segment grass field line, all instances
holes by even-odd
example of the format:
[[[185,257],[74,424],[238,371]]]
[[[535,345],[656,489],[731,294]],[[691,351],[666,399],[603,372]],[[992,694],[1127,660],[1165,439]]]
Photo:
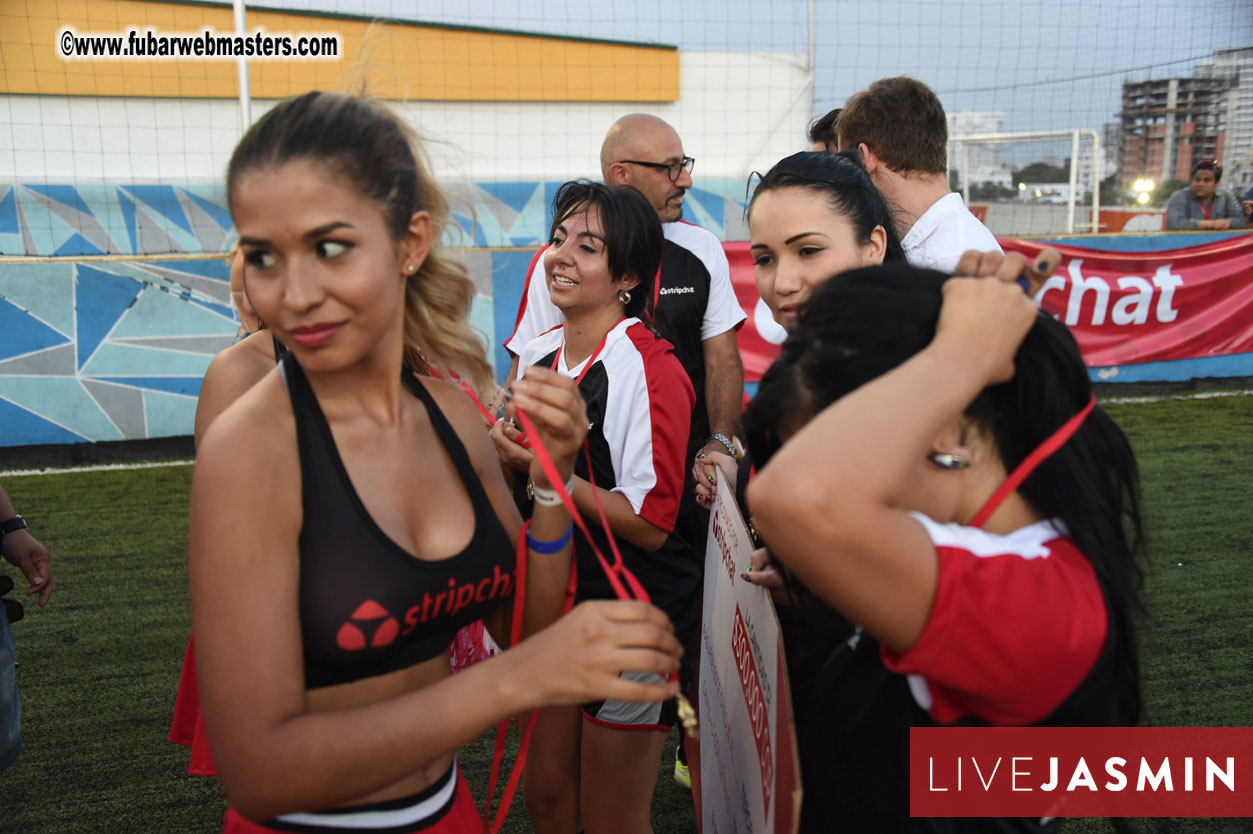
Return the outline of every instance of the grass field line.
[[[193,458],[167,461],[103,464],[97,464],[80,466],[31,469],[0,470],[0,478],[20,477],[116,470],[133,470],[180,466],[188,466],[194,464]]]
[[[1132,404],[1153,403],[1177,400],[1202,400],[1215,398],[1253,395],[1253,389],[1239,389],[1241,390],[1220,391],[1170,395],[1129,396],[1125,397],[1118,396],[1101,398],[1100,403],[1105,404]]]

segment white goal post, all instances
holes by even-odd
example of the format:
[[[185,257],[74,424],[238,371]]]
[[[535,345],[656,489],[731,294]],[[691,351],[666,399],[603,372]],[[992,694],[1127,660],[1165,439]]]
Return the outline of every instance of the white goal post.
[[[966,204],[970,204],[969,147],[974,144],[995,144],[1031,140],[1072,138],[1069,171],[1069,193],[1067,201],[1067,233],[1075,233],[1075,210],[1078,186],[1080,138],[1087,135],[1092,141],[1092,194],[1091,233],[1099,233],[1100,149],[1100,137],[1096,130],[1089,128],[1076,128],[1071,130],[973,134],[949,137],[949,143],[960,146],[963,195]]]

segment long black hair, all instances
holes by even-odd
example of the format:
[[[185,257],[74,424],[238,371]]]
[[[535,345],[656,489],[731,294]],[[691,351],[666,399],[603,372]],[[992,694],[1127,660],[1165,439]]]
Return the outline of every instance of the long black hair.
[[[799,188],[819,194],[827,200],[833,211],[849,220],[855,231],[857,244],[867,246],[875,226],[881,226],[886,232],[885,263],[905,262],[905,254],[893,225],[890,208],[864,168],[856,151],[843,151],[836,153],[809,151],[794,154],[779,161],[761,178],[748,205],[747,213],[751,217],[753,206],[760,195],[780,188]]]
[[[779,431],[794,430],[831,403],[898,366],[925,348],[934,336],[942,302],[941,288],[948,275],[896,264],[854,270],[817,288],[807,303],[805,314],[789,333],[778,360],[769,368],[742,419],[755,465],[763,466],[780,446]],[[1121,643],[1115,655],[1118,702],[1114,713],[1122,722],[1133,723],[1140,717],[1139,672],[1134,620],[1141,611],[1142,572],[1137,559],[1142,543],[1137,465],[1127,438],[1107,414],[1097,406],[1070,440],[1035,469],[1018,490],[1043,517],[1061,521],[1091,564],[1109,601],[1110,634]],[[1012,380],[983,390],[964,412],[967,418],[993,438],[1008,472],[1089,402],[1092,391],[1088,374],[1073,337],[1061,323],[1041,312],[1015,356]]]

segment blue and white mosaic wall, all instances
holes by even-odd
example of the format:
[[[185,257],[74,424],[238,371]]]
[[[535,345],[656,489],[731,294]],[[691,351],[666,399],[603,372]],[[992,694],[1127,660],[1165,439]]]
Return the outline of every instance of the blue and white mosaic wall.
[[[221,186],[0,184],[0,447],[123,440],[190,435],[202,376],[213,356],[234,340],[239,326],[230,304],[224,253],[235,236]],[[546,238],[549,205],[559,182],[478,183],[452,192],[465,209],[454,215],[463,234],[450,234],[449,245],[463,247],[478,291],[472,319],[495,347],[496,368],[507,368],[508,360],[499,344],[511,329],[531,251]],[[728,240],[744,239],[742,180],[703,181],[687,194],[686,217]]]

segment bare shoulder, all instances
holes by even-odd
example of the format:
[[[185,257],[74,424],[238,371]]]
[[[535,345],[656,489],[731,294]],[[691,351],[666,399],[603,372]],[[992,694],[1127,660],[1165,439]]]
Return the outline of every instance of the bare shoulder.
[[[270,482],[299,483],[299,459],[295,429],[295,419],[286,387],[275,367],[271,366],[268,372],[224,408],[206,429],[197,448],[196,479],[234,484],[229,492],[238,496]]]
[[[197,406],[194,431],[197,447],[211,423],[231,404],[274,368],[275,362],[272,339],[267,331],[259,331],[220,352],[211,362],[204,376]]]
[[[484,417],[460,386],[448,381],[420,375],[419,381],[429,392],[456,432],[477,470],[482,474],[486,471],[499,468],[498,458],[491,443]]]

